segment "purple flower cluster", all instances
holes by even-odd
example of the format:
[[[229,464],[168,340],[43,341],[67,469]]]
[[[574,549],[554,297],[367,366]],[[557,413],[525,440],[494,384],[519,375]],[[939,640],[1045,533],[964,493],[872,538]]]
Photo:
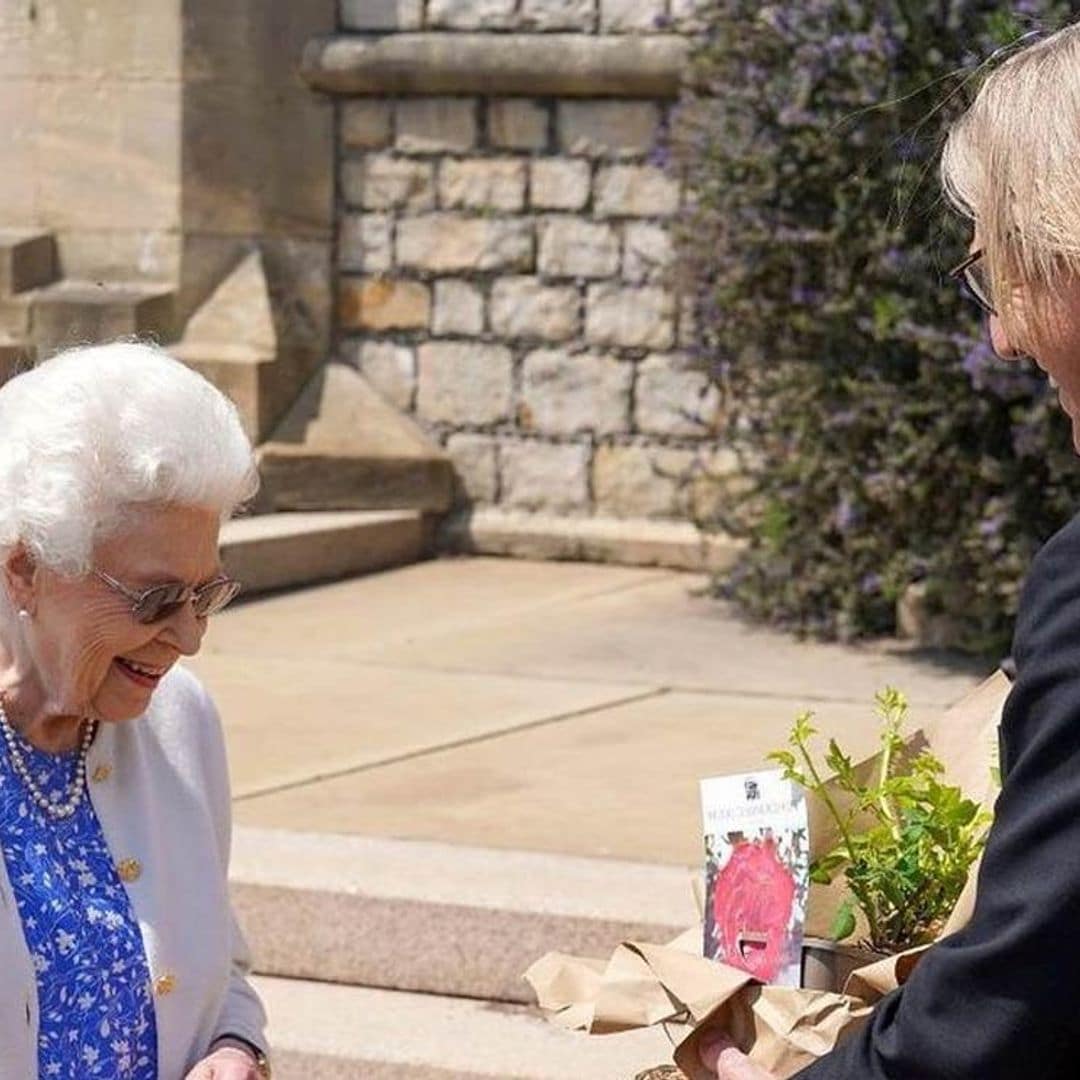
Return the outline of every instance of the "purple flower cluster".
[[[728,0],[702,8],[705,31],[693,46],[691,85],[653,159],[689,178],[687,210],[676,223],[681,279],[692,284],[696,337],[686,351],[725,391],[721,439],[748,463],[748,496],[742,504],[723,499],[718,525],[749,540],[745,556],[725,588],[748,612],[803,632],[846,635],[891,632],[895,597],[911,581],[922,579],[965,628],[967,647],[994,650],[1007,640],[1017,583],[1031,552],[1080,501],[1080,470],[1073,467],[1069,436],[1036,370],[995,357],[975,308],[945,276],[969,243],[965,225],[947,218],[932,165],[946,129],[965,107],[964,81],[972,68],[1037,24],[1069,17],[1063,0],[1016,0],[1012,13],[993,0]]]

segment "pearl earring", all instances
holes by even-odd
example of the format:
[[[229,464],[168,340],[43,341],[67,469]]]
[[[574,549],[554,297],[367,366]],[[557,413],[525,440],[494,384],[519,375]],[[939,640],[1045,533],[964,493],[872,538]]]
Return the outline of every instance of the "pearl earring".
[[[19,617],[24,619],[28,619],[31,617],[31,613],[25,608],[21,608],[18,612]]]

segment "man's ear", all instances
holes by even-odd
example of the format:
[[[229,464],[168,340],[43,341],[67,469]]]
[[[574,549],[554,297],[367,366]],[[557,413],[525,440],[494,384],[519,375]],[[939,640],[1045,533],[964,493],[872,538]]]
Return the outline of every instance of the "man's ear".
[[[3,571],[4,583],[13,606],[16,610],[25,609],[33,613],[35,609],[36,584],[38,565],[34,557],[20,541],[11,549],[3,563]]]

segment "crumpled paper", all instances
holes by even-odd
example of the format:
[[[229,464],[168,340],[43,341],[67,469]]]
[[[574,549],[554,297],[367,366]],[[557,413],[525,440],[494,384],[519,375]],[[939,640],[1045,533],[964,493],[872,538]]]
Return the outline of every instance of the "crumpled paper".
[[[597,1034],[608,1034],[656,1024],[680,1023],[694,1026],[675,1051],[674,1060],[690,1080],[716,1080],[699,1062],[698,1045],[706,1034],[718,1028],[765,1070],[784,1080],[825,1054],[865,1022],[879,999],[905,982],[929,945],[879,960],[853,972],[841,994],[762,985],[740,970],[701,957],[701,928],[691,928],[668,946],[625,941],[606,962],[549,952],[525,973],[549,1019],[561,1027]],[[990,809],[997,792],[990,768],[996,763],[997,729],[1010,682],[1000,671],[908,741],[912,753],[928,746],[944,764],[946,779]],[[974,905],[976,865],[941,937],[964,926]],[[811,807],[811,844],[814,855],[835,843],[827,819]],[[810,890],[808,932],[835,906],[828,890]],[[861,766],[871,769],[873,758]]]

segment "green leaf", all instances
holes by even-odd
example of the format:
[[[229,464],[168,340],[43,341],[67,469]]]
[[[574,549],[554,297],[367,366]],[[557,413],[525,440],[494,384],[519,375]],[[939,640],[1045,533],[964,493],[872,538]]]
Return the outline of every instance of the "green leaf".
[[[784,506],[777,501],[768,506],[760,526],[760,535],[772,548],[781,548],[786,541],[790,528],[790,516]]]
[[[805,746],[817,732],[811,722],[814,716],[813,712],[805,709],[796,716],[789,741],[794,746]]]
[[[841,750],[835,739],[830,739],[826,759],[827,766],[844,782],[851,782],[853,771],[852,759]]]
[[[847,855],[839,850],[812,861],[809,868],[810,880],[817,884],[827,885],[831,883],[837,873],[848,861]]]
[[[765,756],[765,761],[775,762],[786,769],[790,769],[794,767],[796,763],[795,757],[790,751],[782,750],[768,752]]]
[[[842,941],[855,933],[856,923],[853,900],[849,897],[843,901],[830,926],[828,936],[835,941]]]

